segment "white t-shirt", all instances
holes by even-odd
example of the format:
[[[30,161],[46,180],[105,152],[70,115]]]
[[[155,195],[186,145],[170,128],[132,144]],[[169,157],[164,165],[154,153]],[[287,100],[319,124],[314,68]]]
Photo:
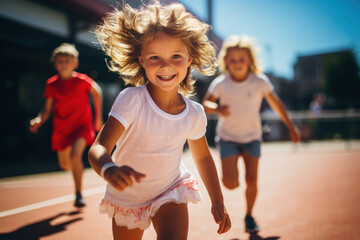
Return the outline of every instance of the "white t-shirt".
[[[198,139],[204,136],[206,131],[207,120],[203,107],[199,104],[183,97],[186,105],[185,109],[180,113],[176,115],[169,114],[161,110],[155,103],[151,97],[145,85],[138,87],[133,87],[127,88],[120,93],[116,99],[109,114],[119,120],[125,128],[124,132],[117,142],[116,147],[112,157],[117,165],[127,165],[131,167],[135,170],[146,175],[139,184],[135,182],[133,186],[127,188],[123,191],[117,191],[109,183],[104,197],[114,204],[125,207],[139,207],[148,206],[154,199],[174,186],[180,181],[192,177],[191,173],[186,169],[181,160],[184,145],[187,139]]]
[[[262,101],[265,95],[273,91],[274,87],[266,76],[262,74],[255,74],[251,73],[245,81],[237,82],[231,79],[230,74],[221,75],[212,82],[207,92],[219,99],[220,104],[229,106],[230,115],[226,117],[220,116],[219,119],[216,130],[217,136],[224,140],[242,143],[247,143],[256,140],[260,140],[262,137],[262,132],[260,114],[260,109]]]

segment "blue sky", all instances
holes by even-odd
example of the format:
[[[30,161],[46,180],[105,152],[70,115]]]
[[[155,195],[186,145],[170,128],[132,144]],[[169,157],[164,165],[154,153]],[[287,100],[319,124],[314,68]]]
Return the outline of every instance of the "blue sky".
[[[340,50],[346,48],[354,48],[359,62],[360,58],[360,0],[286,0],[213,0],[213,28],[217,35],[224,39],[233,34],[241,35],[245,34],[256,38],[257,45],[262,49],[259,55],[264,67],[267,71],[271,70],[280,76],[286,77],[290,79],[293,77],[293,66],[298,55],[307,55]],[[186,7],[203,19],[207,21],[207,0],[180,0]]]

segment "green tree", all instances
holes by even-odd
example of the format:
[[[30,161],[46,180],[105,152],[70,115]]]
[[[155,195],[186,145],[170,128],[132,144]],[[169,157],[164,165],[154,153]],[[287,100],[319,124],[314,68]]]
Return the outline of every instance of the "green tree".
[[[353,50],[344,50],[341,54],[336,56],[332,55],[325,57],[324,62],[324,82],[325,90],[327,95],[334,100],[334,106],[332,107],[339,108],[360,107],[360,93],[359,95],[360,85],[359,66],[357,62],[356,57]]]

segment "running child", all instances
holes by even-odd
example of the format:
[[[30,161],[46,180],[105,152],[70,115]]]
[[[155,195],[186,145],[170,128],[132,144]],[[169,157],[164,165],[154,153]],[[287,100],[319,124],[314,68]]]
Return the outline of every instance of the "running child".
[[[126,88],[118,96],[113,105],[106,122],[89,151],[89,161],[95,171],[108,182],[105,195],[100,205],[100,212],[108,214],[112,221],[114,239],[141,239],[144,231],[152,223],[159,239],[187,239],[188,227],[188,202],[197,203],[201,198],[196,180],[181,162],[184,145],[187,142],[193,158],[213,204],[211,210],[215,221],[219,226],[217,233],[221,234],[229,230],[231,224],[223,202],[223,197],[214,162],[210,153],[205,136],[207,121],[203,106],[184,97],[192,92],[194,82],[190,76],[191,70],[196,67],[205,74],[214,74],[216,61],[214,50],[206,35],[209,26],[203,23],[187,12],[183,5],[176,3],[164,6],[156,2],[135,10],[126,4],[121,11],[115,10],[104,19],[104,23],[97,28],[96,32],[104,50],[112,59],[109,63],[110,69],[119,73],[125,78],[125,82],[134,86]],[[115,151],[111,154],[115,145]]]
[[[261,73],[255,51],[255,47],[251,38],[244,36],[232,36],[225,40],[218,56],[219,62],[219,67],[222,74],[212,82],[203,101],[203,105],[207,113],[220,115],[216,130],[217,138],[219,138],[220,154],[222,166],[222,179],[224,186],[230,189],[236,189],[239,185],[239,180],[238,159],[242,155],[245,165],[246,194],[247,208],[245,218],[245,226],[247,232],[258,232],[259,228],[252,215],[253,208],[257,194],[258,163],[260,156],[260,152],[262,133],[260,114],[260,109],[263,98],[265,98],[271,107],[280,117],[288,129],[293,143],[301,140],[300,132],[290,119],[288,115],[285,107],[274,91],[273,86],[265,75]]]
[[[75,188],[75,200],[74,204],[77,208],[85,206],[85,202],[81,194],[82,190],[82,182],[83,166],[82,159],[83,153],[87,145],[91,145],[95,137],[95,130],[99,131],[102,125],[102,92],[98,84],[85,74],[82,74],[74,71],[78,66],[78,55],[80,55],[73,44],[63,43],[53,51],[51,59],[57,72],[57,74],[47,80],[44,96],[46,99],[43,109],[38,116],[30,121],[30,131],[36,133],[40,127],[47,121],[53,112],[52,150],[56,151],[58,159],[59,165],[62,169],[71,171],[73,176]],[[93,122],[89,94],[93,97],[95,113],[95,121]]]

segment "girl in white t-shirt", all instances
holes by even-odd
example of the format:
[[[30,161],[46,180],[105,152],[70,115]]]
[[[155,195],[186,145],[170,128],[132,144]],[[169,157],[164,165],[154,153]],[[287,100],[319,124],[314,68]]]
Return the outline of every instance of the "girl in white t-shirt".
[[[273,90],[273,86],[265,75],[261,74],[258,64],[252,39],[247,36],[232,36],[225,40],[219,54],[219,67],[223,74],[216,78],[211,84],[202,102],[206,112],[212,114],[219,114],[219,119],[216,132],[219,139],[220,153],[222,165],[222,178],[224,186],[230,189],[236,189],[239,185],[238,158],[242,156],[245,164],[246,194],[247,208],[245,218],[245,227],[247,232],[256,232],[260,230],[251,214],[257,194],[257,181],[258,161],[260,157],[260,152],[262,133],[260,115],[260,109],[263,98],[265,98],[273,110],[278,114],[289,130],[292,141],[297,142],[301,139],[299,131],[288,116],[285,106],[277,96]]]
[[[207,121],[203,106],[184,97],[192,92],[194,82],[190,77],[191,68],[196,67],[205,74],[213,74],[217,68],[214,50],[206,35],[209,26],[201,22],[185,10],[183,5],[176,3],[165,6],[156,3],[139,9],[132,9],[129,5],[125,5],[122,11],[115,10],[104,19],[104,23],[97,28],[96,33],[104,50],[112,59],[109,64],[110,69],[122,75],[126,83],[136,86],[127,88],[119,94],[113,105],[106,122],[89,151],[89,160],[93,169],[108,182],[105,195],[100,205],[100,212],[109,214],[113,221],[113,231],[114,239],[141,239],[144,231],[152,222],[159,239],[187,239],[188,217],[187,203],[200,201],[201,197],[196,180],[181,162],[183,148],[186,141],[212,202],[212,212],[214,219],[219,226],[218,233],[223,233],[229,230],[231,223],[224,206],[222,193],[215,166],[206,141],[205,134]],[[110,154],[116,144],[114,152]]]

